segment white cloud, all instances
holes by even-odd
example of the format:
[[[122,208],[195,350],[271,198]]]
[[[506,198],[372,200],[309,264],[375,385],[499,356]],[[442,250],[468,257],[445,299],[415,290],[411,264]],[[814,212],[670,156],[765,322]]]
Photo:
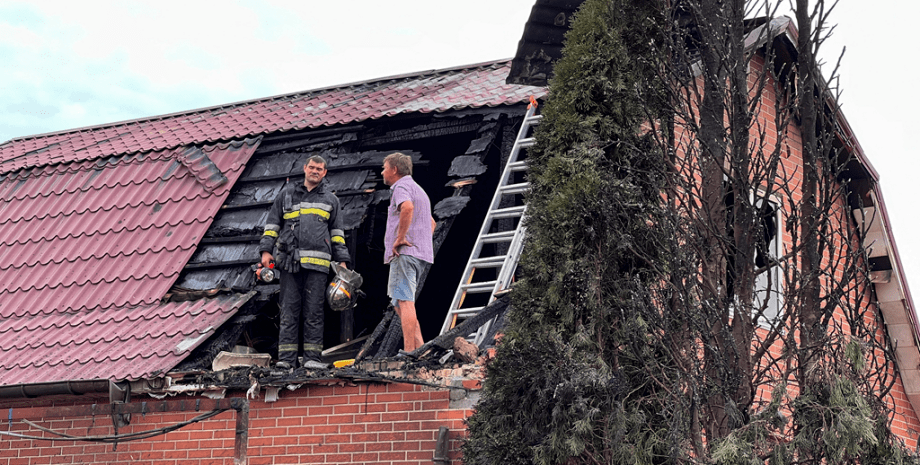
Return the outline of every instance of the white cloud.
[[[457,4],[412,0],[387,2],[361,1],[317,4],[300,1],[241,2],[162,1],[152,2],[59,1],[5,2],[0,7],[0,55],[10,72],[0,73],[0,110],[0,139],[178,111],[428,69],[454,66],[512,56],[532,4],[532,0],[496,1],[473,0]]]
[[[469,0],[462,2],[419,0],[313,2],[284,0],[264,1],[100,1],[45,0],[38,2],[3,0],[0,9],[0,143],[14,137],[137,118],[423,70],[455,66],[513,56],[535,0]],[[903,257],[914,280],[920,282],[920,241],[912,240],[920,228],[920,217],[913,209],[913,187],[920,162],[913,139],[912,109],[920,103],[911,83],[919,68],[906,49],[912,42],[913,20],[920,12],[920,3],[901,1],[873,7],[860,2],[839,2],[832,18],[841,24],[821,55],[833,63],[844,43],[848,49],[841,69],[844,110],[872,163],[882,175],[882,183]]]

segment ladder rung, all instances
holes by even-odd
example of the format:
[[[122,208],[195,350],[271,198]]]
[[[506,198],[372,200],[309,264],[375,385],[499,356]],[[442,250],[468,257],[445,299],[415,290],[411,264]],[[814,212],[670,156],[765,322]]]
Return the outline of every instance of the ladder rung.
[[[489,281],[473,283],[465,284],[460,287],[465,290],[469,293],[490,293],[494,288],[497,281]]]
[[[469,294],[487,294],[491,296],[496,287],[509,288],[523,245],[523,239],[526,229],[523,219],[527,205],[497,208],[503,196],[514,195],[525,193],[531,188],[529,182],[509,184],[513,178],[508,173],[527,171],[526,150],[522,156],[522,150],[533,146],[536,142],[535,137],[527,137],[533,127],[539,124],[543,117],[536,114],[536,107],[530,107],[527,111],[502,174],[501,184],[495,191],[491,206],[484,221],[474,249],[467,264],[461,284],[457,288],[446,319],[442,327],[442,334],[462,321],[481,313],[484,307],[460,308]],[[511,219],[520,218],[514,230],[492,233],[487,233],[494,219]],[[505,243],[509,245],[506,255],[481,257],[482,245],[487,244]],[[477,282],[470,282],[477,268],[488,268],[495,269],[495,279],[491,281]],[[479,344],[488,331],[490,323],[486,323],[466,336],[466,340]],[[514,203],[520,203],[517,197]]]
[[[526,208],[526,206],[518,206],[506,208],[493,210],[491,213],[491,217],[495,219],[514,218],[522,216],[522,215]]]
[[[500,255],[474,259],[470,261],[471,265],[476,268],[490,268],[499,267],[503,265],[507,256],[505,255]]]
[[[456,316],[459,318],[466,318],[474,316],[480,312],[484,307],[471,307],[467,308],[457,309],[451,312],[451,315]]]
[[[487,234],[482,236],[482,243],[492,243],[507,242],[511,241],[516,233],[517,232],[514,230],[507,231]]]
[[[507,166],[510,171],[515,172],[525,171],[527,168],[527,163],[525,160],[523,160],[510,163]]]
[[[530,188],[529,182],[524,182],[522,183],[512,184],[500,187],[502,194],[508,195],[517,194],[521,194],[527,192]]]

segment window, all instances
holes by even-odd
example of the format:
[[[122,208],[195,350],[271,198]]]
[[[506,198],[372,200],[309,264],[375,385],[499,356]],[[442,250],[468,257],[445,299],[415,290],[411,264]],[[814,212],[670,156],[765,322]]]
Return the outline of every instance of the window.
[[[758,322],[762,326],[767,325],[778,317],[783,305],[782,282],[783,276],[779,261],[783,254],[783,230],[782,212],[779,202],[765,198],[761,193],[756,197],[751,195],[751,200],[754,204],[754,214],[759,217],[754,246],[754,270],[756,274],[754,281],[753,310],[757,312],[763,309]],[[729,296],[734,295],[735,275],[734,257],[730,253],[727,259],[727,289]],[[728,215],[728,237],[732,237],[734,197],[727,188],[725,203]]]
[[[779,261],[783,254],[781,210],[778,203],[771,200],[758,199],[757,211],[760,215],[760,227],[761,233],[756,247],[755,262],[755,268],[758,272],[755,281],[754,308],[759,309],[765,304],[761,324],[767,323],[776,319],[780,314],[783,302],[782,285],[783,276]]]

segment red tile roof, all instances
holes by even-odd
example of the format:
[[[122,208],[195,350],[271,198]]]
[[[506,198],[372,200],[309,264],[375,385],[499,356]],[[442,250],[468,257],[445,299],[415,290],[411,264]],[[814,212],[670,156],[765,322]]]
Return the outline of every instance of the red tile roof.
[[[510,68],[510,61],[506,60],[443,70],[429,71],[385,78],[346,85],[230,104],[168,115],[16,139],[0,145],[0,173],[33,166],[93,159],[113,155],[159,150],[194,144],[211,143],[262,134],[327,126],[414,112],[438,112],[457,109],[521,103],[532,95],[543,96],[545,88],[504,84]]]
[[[67,380],[104,378],[125,379],[170,369],[242,304],[241,296],[181,305],[159,303],[184,267],[258,145],[259,138],[229,143],[118,156],[20,170],[0,178],[0,385]]]
[[[179,303],[155,303],[133,307],[97,308],[37,315],[26,319],[0,318],[0,385],[30,384],[66,380],[119,379],[135,379],[151,377],[169,371],[236,312],[255,292],[247,294],[236,294]]]
[[[504,61],[393,77],[167,115],[16,139],[0,145],[0,385],[92,379],[134,379],[170,370],[250,298],[238,295],[183,304],[158,303],[173,285],[260,142],[260,134],[336,125],[412,112],[431,112],[519,103],[531,95],[542,96],[545,89],[503,84],[511,63]]]
[[[99,308],[153,304],[167,292],[186,263],[258,144],[258,140],[247,141],[188,149],[168,150],[23,170],[7,175],[0,183],[0,262],[0,318]],[[221,183],[193,171],[201,163],[211,164],[225,180]],[[190,154],[202,160],[188,161]]]

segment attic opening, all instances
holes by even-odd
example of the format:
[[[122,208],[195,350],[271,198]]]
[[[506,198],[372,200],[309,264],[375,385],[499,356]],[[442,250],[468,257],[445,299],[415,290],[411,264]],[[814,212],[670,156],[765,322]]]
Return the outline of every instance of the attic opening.
[[[286,183],[303,182],[303,162],[311,155],[321,155],[328,161],[326,181],[339,198],[346,221],[346,242],[352,256],[353,268],[363,276],[365,298],[359,300],[355,309],[337,313],[326,307],[324,323],[324,349],[346,344],[344,351],[330,356],[327,361],[344,358],[361,347],[360,341],[348,343],[371,333],[384,316],[390,302],[385,290],[389,267],[383,263],[383,247],[389,191],[380,174],[383,157],[397,150],[414,157],[414,178],[428,194],[438,226],[435,235],[435,262],[424,278],[417,302],[418,316],[425,341],[435,338],[439,333],[501,174],[503,159],[509,153],[524,106],[398,117],[331,128],[266,136],[248,164],[176,284],[178,288],[195,290],[222,289],[258,292],[247,314],[236,317],[243,328],[236,337],[226,332],[218,343],[228,350],[238,344],[277,358],[279,284],[256,282],[251,266],[258,261],[258,246],[269,206]],[[199,356],[201,368],[210,363]]]

